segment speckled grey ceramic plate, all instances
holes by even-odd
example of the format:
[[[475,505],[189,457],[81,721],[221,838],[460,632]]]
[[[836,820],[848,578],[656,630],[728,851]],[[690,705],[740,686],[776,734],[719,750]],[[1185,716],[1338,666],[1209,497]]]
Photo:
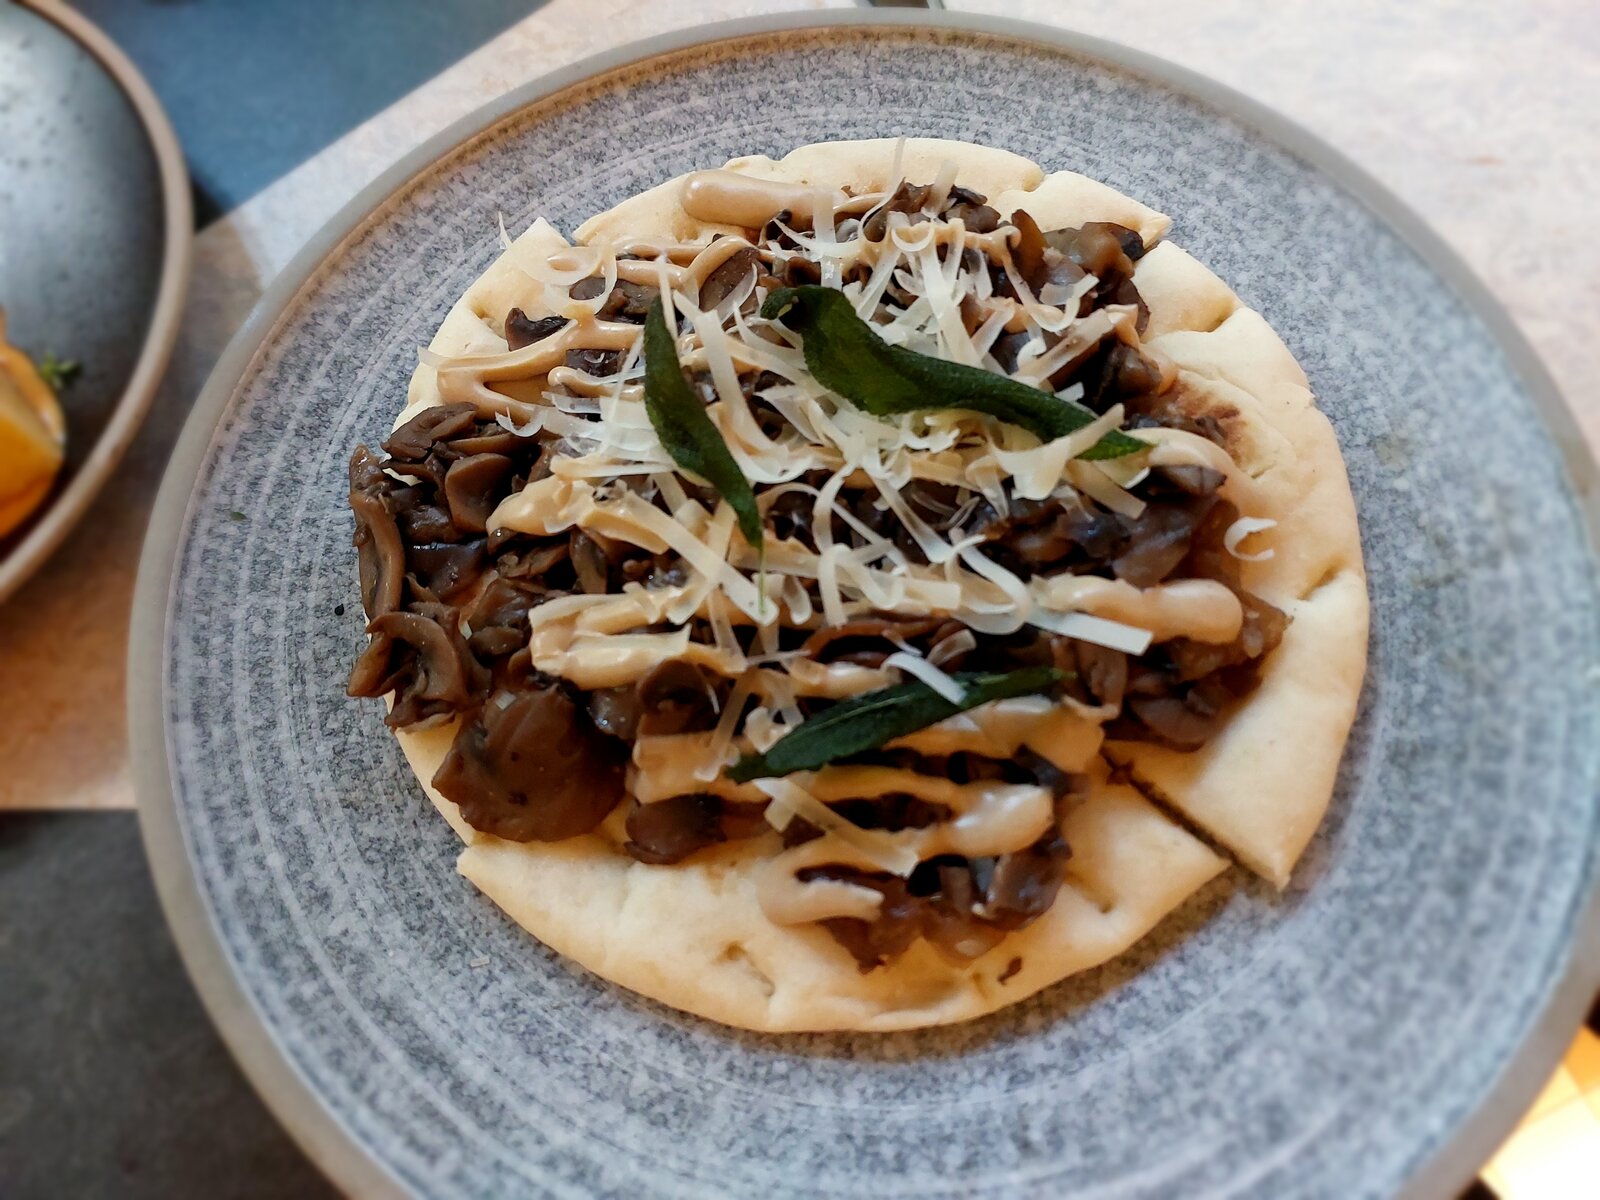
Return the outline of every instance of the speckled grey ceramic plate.
[[[212,1012],[274,1109],[340,1182],[355,1191],[410,1190],[431,1195],[1326,1196],[1436,1195],[1464,1182],[1535,1093],[1599,981],[1595,932],[1600,729],[1594,670],[1600,602],[1586,522],[1556,441],[1578,444],[1545,376],[1482,291],[1416,221],[1336,154],[1243,99],[1153,60],[1088,40],[1004,22],[828,14],[721,27],[592,62],[505,98],[413,155],[341,216],[291,268],[220,364],[185,435],[159,503],[141,577],[131,704],[145,827],[167,909]],[[517,227],[542,213],[564,227],[678,171],[821,139],[901,133],[974,139],[1089,173],[1174,215],[1174,235],[1267,316],[1303,362],[1343,444],[1360,509],[1375,606],[1370,680],[1332,811],[1287,894],[1277,897],[1236,870],[1209,887],[1125,958],[992,1018],[957,1028],[899,1036],[767,1037],[734,1033],[644,1002],[553,957],[451,872],[456,841],[417,789],[375,709],[340,694],[361,625],[343,482],[350,447],[387,430],[415,356],[456,296],[496,256],[495,212]]]
[[[19,529],[0,538],[0,601],[44,561],[82,515],[120,460],[148,409],[176,335],[189,268],[193,224],[187,175],[180,147],[154,94],[124,55],[95,26],[54,0],[0,1],[0,305],[6,309],[10,339],[39,358],[47,351],[82,368],[61,397],[68,430],[65,464],[49,497]]]

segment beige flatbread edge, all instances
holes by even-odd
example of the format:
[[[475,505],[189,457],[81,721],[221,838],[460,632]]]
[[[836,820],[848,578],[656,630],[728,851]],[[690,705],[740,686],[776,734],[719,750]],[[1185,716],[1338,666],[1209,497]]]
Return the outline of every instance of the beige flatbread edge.
[[[1107,961],[1137,941],[1198,888],[1226,868],[1226,862],[1130,788],[1104,779],[1067,830],[1074,849],[1067,885],[1047,916],[966,968],[955,968],[921,945],[887,968],[862,976],[842,948],[820,929],[775,927],[763,917],[753,894],[756,860],[769,849],[757,843],[711,851],[671,868],[635,863],[616,852],[616,829],[555,845],[507,843],[475,832],[428,783],[453,737],[453,727],[399,735],[411,765],[433,802],[467,844],[458,869],[529,932],[596,973],[661,1002],[725,1023],[759,1030],[900,1029],[970,1019],[1015,1002],[1069,975]],[[959,183],[986,193],[1002,212],[1025,206],[1047,230],[1099,219],[1136,227],[1149,245],[1167,230],[1168,218],[1094,181],[1065,171],[1051,175],[1012,154],[964,144],[911,139],[903,149],[907,175],[956,159]],[[500,322],[513,305],[535,315],[543,311],[538,286],[517,265],[518,252],[549,252],[563,239],[542,221],[525,233],[453,307],[430,347],[443,355],[503,351]],[[1141,261],[1138,282],[1152,310],[1151,336],[1217,330],[1242,309],[1229,289],[1177,247],[1162,243]],[[834,174],[835,181],[882,186],[896,143],[884,141],[803,148],[781,160],[741,158],[729,166],[774,178],[826,178],[826,159],[855,164],[858,175]],[[615,218],[627,234],[703,235],[713,227],[685,225],[666,203],[676,181],[636,197],[581,227],[580,235],[596,236]],[[439,400],[430,367],[418,366],[408,396],[407,411]],[[1313,830],[1328,797],[1297,798],[1291,806]],[[1246,862],[1275,863],[1284,857],[1265,844],[1239,852]],[[1235,824],[1245,844],[1262,823],[1247,811]],[[1205,781],[1215,783],[1231,764],[1225,757]],[[1201,379],[1210,360],[1190,354]],[[1130,757],[1137,772],[1148,768],[1139,750]],[[1335,764],[1346,729],[1341,728],[1331,750]],[[1022,965],[1000,984],[1014,957]],[[1352,508],[1346,541],[1355,539]],[[1365,594],[1361,588],[1363,661]]]
[[[1229,447],[1253,478],[1261,512],[1277,520],[1276,528],[1254,537],[1249,549],[1272,549],[1273,558],[1244,566],[1244,585],[1288,612],[1291,621],[1281,644],[1266,665],[1261,684],[1229,718],[1221,733],[1192,755],[1148,745],[1108,743],[1106,755],[1129,769],[1136,784],[1167,802],[1276,886],[1283,887],[1326,811],[1361,693],[1367,658],[1369,603],[1354,502],[1335,433],[1312,399],[1303,372],[1275,332],[1252,310],[1237,307],[1211,331],[1167,331],[1149,343],[1177,364],[1182,385],[1221,411],[1236,410],[1247,433]]]
[[[614,816],[596,834],[555,844],[509,842],[478,832],[461,820],[458,808],[429,784],[454,737],[455,724],[397,736],[425,792],[465,844],[457,870],[508,915],[547,946],[601,976],[666,1005],[730,1025],[767,1032],[846,1030],[885,1032],[974,1019],[1118,956],[1229,864],[1174,823],[1132,787],[1110,782],[1104,762],[1093,764],[1094,794],[1071,815],[1064,832],[1073,851],[1062,892],[1044,917],[968,965],[954,967],[922,943],[887,967],[863,976],[843,948],[820,928],[775,926],[764,917],[755,893],[761,863],[780,848],[775,835],[713,849],[672,867],[638,863],[619,851],[622,833]]]

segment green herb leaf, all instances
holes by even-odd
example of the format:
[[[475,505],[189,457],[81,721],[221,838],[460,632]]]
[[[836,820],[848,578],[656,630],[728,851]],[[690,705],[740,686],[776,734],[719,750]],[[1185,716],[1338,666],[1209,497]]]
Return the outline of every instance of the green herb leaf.
[[[960,673],[953,676],[966,689],[962,703],[952,703],[920,680],[863,694],[836,704],[787,734],[762,755],[744,755],[728,772],[730,778],[739,783],[814,769],[836,760],[876,748],[959,713],[991,701],[1045,692],[1067,677],[1066,673],[1051,667],[1030,667],[999,675]]]
[[[763,546],[763,528],[755,494],[705,408],[685,379],[677,354],[674,333],[667,323],[659,296],[648,313],[644,334],[645,372],[645,406],[649,419],[665,449],[678,467],[707,481],[733,509],[746,542],[758,550]]]
[[[1029,430],[1046,443],[1069,434],[1098,419],[1096,413],[1082,405],[990,371],[921,354],[885,343],[867,322],[858,317],[848,299],[836,289],[813,285],[779,289],[771,293],[763,306],[762,317],[776,319],[803,337],[806,365],[819,382],[871,414],[883,417],[931,409],[965,409],[983,413]],[[1148,448],[1145,442],[1113,430],[1079,457],[1100,460],[1121,457]]]
[[[36,368],[40,377],[50,386],[52,390],[58,393],[78,375],[81,369],[79,362],[68,360],[57,360],[53,353],[47,352]]]

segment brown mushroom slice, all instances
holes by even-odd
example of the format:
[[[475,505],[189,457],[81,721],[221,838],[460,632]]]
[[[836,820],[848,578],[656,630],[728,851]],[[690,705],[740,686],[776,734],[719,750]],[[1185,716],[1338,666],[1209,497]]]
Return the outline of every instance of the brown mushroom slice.
[[[616,373],[620,368],[622,356],[620,351],[592,348],[581,348],[567,351],[564,360],[565,366],[597,378],[603,378]]]
[[[506,484],[515,466],[510,458],[498,453],[482,453],[460,458],[451,463],[445,476],[444,493],[452,520],[457,527],[465,531],[481,533],[486,531],[487,521],[507,491]]]
[[[1164,381],[1159,366],[1134,347],[1115,339],[1107,339],[1094,356],[1074,378],[1084,389],[1083,402],[1097,411],[1103,411],[1118,402],[1127,402],[1136,398],[1159,392]]]
[[[1224,541],[1227,531],[1240,515],[1233,503],[1217,497],[1196,529],[1191,541],[1190,551],[1177,572],[1182,577],[1211,579],[1223,583],[1242,596],[1240,560],[1227,550]]]
[[[1246,656],[1252,659],[1264,657],[1279,646],[1290,619],[1286,613],[1252,593],[1240,593],[1244,616],[1238,642]]]
[[[843,880],[878,891],[883,898],[877,917],[870,921],[853,918],[832,918],[819,922],[852,956],[864,975],[903,953],[922,933],[927,905],[927,899],[910,894],[906,880],[893,876],[869,874],[850,868],[825,866],[802,870],[797,877],[804,881],[822,878]]]
[[[628,323],[642,324],[656,298],[658,291],[656,287],[623,279],[619,280],[608,297],[601,316]]]
[[[517,585],[496,572],[489,576],[461,614],[473,631],[499,627],[527,631],[524,623],[528,609],[541,598],[541,593],[531,585]]]
[[[1197,464],[1182,465],[1168,465],[1155,468],[1162,480],[1190,496],[1205,497],[1213,496],[1225,481],[1225,476],[1214,468]]]
[[[1065,863],[1069,855],[1066,843],[1053,831],[1026,849],[1002,855],[995,861],[994,870],[987,884],[982,912],[986,920],[1006,930],[1020,929],[1042,915],[1054,901],[1062,880]]]
[[[382,471],[381,460],[364,446],[359,446],[352,457],[349,470],[350,484],[349,502],[357,521],[353,541],[358,553],[358,569],[364,610],[370,619],[395,611],[400,605],[405,574],[405,553],[399,530],[387,499],[391,479]]]
[[[1150,318],[1150,309],[1130,276],[1117,280],[1114,285],[1104,290],[1098,300],[1104,304],[1116,304],[1132,306],[1136,309],[1135,331],[1143,335],[1148,326]],[[1159,371],[1156,375],[1159,381]]]
[[[958,963],[970,962],[988,951],[1005,938],[1006,931],[979,918],[974,911],[981,900],[973,876],[971,863],[965,860],[937,863],[938,892],[923,912],[922,935],[946,958]]]
[[[1054,573],[1066,559],[1085,560],[1092,566],[1106,566],[1129,546],[1124,519],[1098,509],[1053,498],[1043,502],[1013,501],[1011,513],[1003,519],[986,510],[989,518],[972,523],[997,550],[1030,572]]]
[[[968,492],[954,485],[921,479],[911,479],[900,491],[900,496],[912,510],[938,528],[948,528],[949,519],[957,513],[963,505]]]
[[[1124,253],[1132,263],[1136,263],[1148,252],[1143,239],[1138,231],[1120,224],[1111,222],[1098,222],[1116,236]]]
[[[699,850],[724,840],[720,819],[721,803],[715,795],[690,794],[645,804],[634,799],[629,806],[624,825],[629,839],[623,846],[623,850],[638,861],[656,865],[675,863]]]
[[[1014,333],[1002,333],[995,341],[991,347],[990,353],[1004,372],[1009,375],[1016,372],[1020,364],[1020,353],[1033,338],[1029,332],[1016,332]]]
[[[815,286],[820,284],[822,276],[820,265],[808,259],[800,257],[792,257],[781,267],[781,278],[784,285],[793,287],[802,286]]]
[[[654,736],[706,730],[714,727],[717,719],[717,698],[709,682],[698,666],[674,658],[655,666],[638,681],[636,689],[640,710],[637,726],[639,736]]]
[[[1064,506],[1058,522],[1063,523],[1069,535],[1078,549],[1089,561],[1099,564],[1108,563],[1118,555],[1127,544],[1127,536],[1119,518],[1096,509],[1078,505]]]
[[[1192,692],[1189,697],[1169,696],[1133,696],[1128,699],[1127,711],[1143,728],[1128,729],[1128,721],[1118,721],[1115,736],[1108,729],[1108,735],[1129,740],[1153,741],[1178,751],[1191,752],[1200,749],[1216,731],[1218,724],[1218,713]]]
[[[455,438],[448,444],[451,451],[464,457],[482,454],[517,456],[538,452],[541,448],[537,437],[520,435],[494,422],[485,422],[469,436]]]
[[[524,646],[527,640],[527,634],[501,625],[482,629],[475,629],[468,640],[469,647],[479,659],[486,661],[508,658]]]
[[[944,670],[953,671],[961,669],[967,658],[975,648],[973,636],[963,623],[955,621],[945,621],[929,638],[928,660]]]
[[[1094,275],[1105,285],[1133,274],[1133,263],[1144,254],[1142,242],[1136,232],[1111,222],[1091,221],[1076,229],[1054,231],[1046,237],[1050,245],[1066,254],[1087,272]]]
[[[1052,285],[1063,288],[1072,288],[1088,274],[1067,256],[1048,246],[1043,253],[1044,267],[1040,275],[1040,300],[1045,301],[1044,290]],[[1085,315],[1088,309],[1087,296],[1078,303],[1078,315]],[[1051,301],[1059,305],[1062,301]]]
[[[1019,276],[1036,294],[1045,280],[1046,268],[1045,253],[1047,246],[1045,238],[1034,218],[1024,210],[1019,210],[1010,215],[1009,222],[1018,231],[1018,235],[1011,247],[1012,260]]]
[[[1058,391],[1066,387],[1078,378],[1098,355],[1104,352],[1104,347],[1115,338],[1114,327],[1107,325],[1103,330],[1097,333],[1049,376],[1049,385]],[[1043,338],[1047,350],[1054,347],[1064,340],[1063,335],[1047,331]]]
[[[514,841],[557,841],[592,831],[624,795],[625,750],[619,742],[600,733],[574,703],[556,687],[515,694],[499,693],[473,719],[463,724],[432,782],[439,792],[459,806],[463,820],[479,831]]]
[[[489,536],[489,553],[497,554],[497,569],[502,577],[514,579],[536,580],[569,558],[569,539],[563,538],[538,544],[523,542],[508,550],[501,550],[507,540],[497,539],[496,534],[504,531],[497,531]],[[515,538],[522,539],[524,535],[512,534]]]
[[[635,686],[626,686],[598,689],[588,693],[586,702],[590,718],[599,730],[630,744],[636,739],[641,708]]]
[[[919,213],[929,196],[931,185],[913,185],[903,180],[889,199],[862,223],[862,237],[869,242],[881,242],[886,235],[888,213],[901,212],[908,214]],[[788,221],[792,228],[800,228],[792,221]]]
[[[804,653],[819,662],[853,662],[859,665],[876,666],[899,648],[892,639],[906,640],[932,632],[944,623],[941,617],[910,618],[867,617],[852,620],[836,626],[825,626],[812,633],[801,646]]]
[[[373,635],[359,654],[348,679],[346,693],[349,697],[366,698],[380,698],[395,689],[399,674],[392,666],[394,639],[380,635]]]
[[[587,594],[603,594],[609,591],[609,560],[604,550],[594,538],[581,529],[574,529],[570,535],[569,554],[580,589]]]
[[[745,246],[734,252],[721,264],[709,273],[699,290],[699,306],[703,311],[711,312],[746,281],[760,266],[760,253],[752,246]]]
[[[395,517],[405,543],[410,545],[438,542],[454,542],[460,540],[462,532],[455,525],[447,508],[440,504],[412,502],[406,507],[397,509]],[[419,488],[404,491],[423,491]]]
[[[1180,503],[1151,503],[1140,516],[1126,523],[1127,547],[1111,562],[1116,578],[1141,588],[1154,586],[1168,577],[1188,555],[1193,534],[1210,509],[1211,497],[1195,497]]]
[[[458,633],[455,638],[443,623],[418,613],[385,613],[365,628],[367,633],[405,643],[415,652],[418,671],[408,691],[417,699],[440,702],[459,709],[469,706],[474,688],[480,681],[472,667],[476,667]],[[451,612],[445,619],[454,618]]]
[[[1040,524],[1023,528],[1005,540],[1007,549],[1024,563],[1033,568],[1042,568],[1058,562],[1072,552],[1076,543],[1066,522],[1060,518]]]
[[[413,545],[407,553],[407,564],[416,583],[437,598],[449,599],[476,583],[486,561],[486,541],[482,537],[468,542]]]
[[[384,441],[383,448],[390,457],[405,463],[420,463],[433,449],[436,442],[447,441],[475,427],[477,417],[476,407],[468,402],[427,407],[400,426]]]
[[[654,287],[625,280],[618,280],[595,315],[600,318],[638,324],[642,323],[658,292]],[[600,296],[605,284],[601,277],[589,277],[573,285],[570,290],[571,299],[588,301]]]
[[[568,324],[567,319],[559,316],[548,316],[536,319],[528,318],[521,308],[512,308],[505,319],[504,330],[509,349],[513,351],[519,350],[560,332]]]
[[[1082,700],[1090,704],[1120,706],[1127,691],[1129,672],[1127,654],[1114,649],[1062,636],[1055,636],[1050,639],[1053,659],[1056,666],[1070,674],[1069,685]]]
[[[543,598],[541,592],[527,585],[520,586],[492,572],[484,581],[469,604],[464,607],[462,616],[471,632],[467,643],[479,660],[491,661],[511,656],[524,647],[528,639],[526,616],[529,608]]]
[[[957,185],[951,187],[942,216],[947,220],[960,219],[968,231],[980,234],[991,233],[1000,226],[1000,213],[986,203],[986,197],[980,193]]]

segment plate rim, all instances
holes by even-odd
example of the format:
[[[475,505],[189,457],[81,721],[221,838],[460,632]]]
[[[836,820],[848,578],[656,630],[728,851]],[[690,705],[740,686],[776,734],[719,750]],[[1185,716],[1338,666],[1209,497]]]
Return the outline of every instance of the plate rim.
[[[181,147],[160,102],[138,69],[102,30],[59,0],[21,0],[23,8],[51,23],[89,52],[127,99],[148,138],[157,167],[163,206],[163,251],[156,296],[138,356],[110,416],[92,443],[91,450],[63,489],[50,496],[38,518],[0,562],[0,604],[6,600],[50,558],[102,490],[138,433],[162,380],[180,328],[191,269],[194,234],[190,179]]]
[[[1489,330],[1556,444],[1594,556],[1600,559],[1600,512],[1596,460],[1556,380],[1488,287],[1438,233],[1383,183],[1338,148],[1270,106],[1188,67],[1112,40],[1014,18],[953,11],[838,9],[756,15],[676,30],[610,48],[528,81],[483,104],[415,147],[366,185],[312,236],[278,275],[220,357],[186,420],[159,489],[140,559],[132,617],[127,690],[131,757],[142,837],[166,919],[203,1004],[233,1056],[280,1124],[337,1186],[355,1195],[409,1195],[389,1165],[370,1152],[293,1064],[236,974],[198,882],[178,814],[167,753],[164,686],[167,624],[177,553],[199,469],[217,427],[246,372],[289,305],[338,247],[397,192],[459,147],[525,107],[618,69],[700,46],[785,32],[852,27],[931,30],[1008,38],[1088,58],[1171,87],[1248,126],[1326,175],[1400,237]],[[1577,907],[1564,967],[1521,1044],[1509,1055],[1475,1109],[1461,1118],[1430,1153],[1414,1162],[1397,1196],[1411,1200],[1460,1193],[1484,1166],[1483,1146],[1499,1146],[1527,1111],[1563,1054],[1600,986],[1600,891],[1598,886]],[[56,0],[28,0],[53,9]]]

